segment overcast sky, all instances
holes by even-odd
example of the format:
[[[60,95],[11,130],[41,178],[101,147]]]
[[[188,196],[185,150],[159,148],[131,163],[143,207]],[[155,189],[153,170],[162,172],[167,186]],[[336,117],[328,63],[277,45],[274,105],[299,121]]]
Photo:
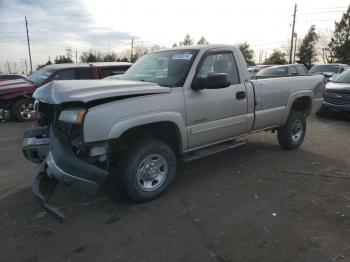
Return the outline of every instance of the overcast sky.
[[[340,20],[342,13],[346,10],[349,0],[263,0],[218,0],[214,1],[164,0],[136,0],[132,1],[122,0],[0,0],[0,69],[4,69],[4,65],[8,59],[13,68],[15,61],[18,68],[22,67],[24,59],[28,59],[28,53],[26,43],[24,16],[28,18],[31,43],[33,64],[36,65],[47,61],[48,57],[54,58],[57,54],[65,54],[65,48],[70,45],[73,51],[77,50],[78,54],[93,49],[106,52],[110,50],[119,51],[128,47],[132,36],[136,37],[134,42],[148,45],[159,44],[163,46],[170,46],[175,42],[181,41],[187,32],[197,41],[203,35],[211,43],[233,44],[239,42],[247,41],[256,51],[265,50],[269,51],[286,43],[291,34],[292,15],[295,1],[298,5],[296,31],[299,37],[303,36],[311,24],[315,24],[318,30],[334,29],[334,20]]]

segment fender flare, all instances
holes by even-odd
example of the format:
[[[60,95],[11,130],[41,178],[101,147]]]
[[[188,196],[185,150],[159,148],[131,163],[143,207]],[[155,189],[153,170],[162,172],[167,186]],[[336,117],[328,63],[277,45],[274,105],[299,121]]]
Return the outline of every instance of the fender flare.
[[[180,154],[187,148],[187,129],[182,117],[180,113],[172,112],[154,112],[152,113],[144,114],[140,115],[136,115],[129,118],[123,119],[113,125],[109,132],[108,137],[109,140],[118,138],[126,131],[139,126],[161,122],[169,122],[173,123],[177,127],[179,136]]]
[[[310,90],[301,90],[303,91],[298,91],[291,94],[289,97],[286,108],[286,113],[283,120],[283,125],[285,124],[287,120],[293,104],[297,99],[302,97],[306,97],[310,98],[311,103],[311,107],[312,109],[313,97],[313,92]]]

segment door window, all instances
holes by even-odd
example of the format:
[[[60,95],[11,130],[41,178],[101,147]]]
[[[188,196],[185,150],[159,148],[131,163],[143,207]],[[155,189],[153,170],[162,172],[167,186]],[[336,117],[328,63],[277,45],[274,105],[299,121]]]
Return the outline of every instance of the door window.
[[[75,69],[75,75],[76,79],[95,79],[95,77],[91,68],[78,68],[80,69]]]
[[[237,66],[232,53],[228,52],[226,53],[216,53],[208,55],[205,59],[201,65],[196,77],[199,78],[205,78],[209,76],[207,75],[218,73],[225,73],[229,76],[228,77],[231,82],[231,84],[239,84],[240,82],[238,73]]]
[[[299,65],[298,67],[297,65],[297,70],[300,76],[301,75],[307,75],[307,71],[306,70],[303,66]]]
[[[295,66],[291,66],[289,69],[289,75],[291,76],[295,76],[299,75],[297,71]]]
[[[95,77],[91,68],[81,68],[77,69],[65,70],[60,72],[56,75],[55,80],[66,80],[85,79],[95,79]]]

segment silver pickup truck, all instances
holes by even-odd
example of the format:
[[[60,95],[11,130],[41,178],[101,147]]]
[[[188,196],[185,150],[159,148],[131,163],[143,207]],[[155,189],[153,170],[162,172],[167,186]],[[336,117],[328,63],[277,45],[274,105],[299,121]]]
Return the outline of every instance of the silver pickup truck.
[[[294,149],[299,147],[303,141],[306,131],[306,118],[312,111],[318,111],[323,103],[324,80],[322,75],[254,80],[250,81],[245,60],[237,47],[221,45],[205,45],[162,50],[145,55],[118,79],[108,80],[54,81],[38,89],[34,95],[39,116],[39,126],[26,130],[23,140],[23,152],[28,159],[40,164],[39,171],[33,182],[33,191],[46,210],[58,218],[62,218],[63,214],[47,202],[58,183],[70,184],[87,193],[94,193],[99,189],[107,177],[116,176],[129,196],[136,201],[147,201],[155,198],[164,191],[175,177],[177,159],[188,161],[245,144],[240,137],[259,131],[277,131],[277,137],[281,146],[286,149]]]

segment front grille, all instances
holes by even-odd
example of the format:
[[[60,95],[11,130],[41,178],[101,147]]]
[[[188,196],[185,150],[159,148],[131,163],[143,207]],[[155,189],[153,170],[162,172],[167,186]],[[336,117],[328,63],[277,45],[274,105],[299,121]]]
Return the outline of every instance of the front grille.
[[[36,102],[35,106],[36,106],[35,110],[37,110],[38,116],[38,121],[39,125],[49,125],[55,121],[56,113],[56,109],[55,105],[50,104],[41,102]]]
[[[325,98],[325,102],[335,105],[344,106],[350,106],[350,92],[332,91],[328,91],[328,89]]]

